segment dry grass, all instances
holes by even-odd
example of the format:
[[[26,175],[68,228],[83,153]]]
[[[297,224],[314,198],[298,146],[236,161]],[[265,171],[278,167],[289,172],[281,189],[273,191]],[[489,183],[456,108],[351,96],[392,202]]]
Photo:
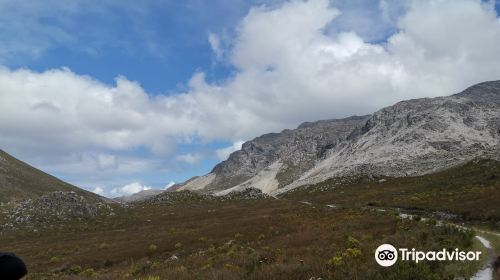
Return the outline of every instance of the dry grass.
[[[497,219],[499,205],[492,202],[490,191],[498,191],[498,178],[491,178],[498,165],[483,167],[471,166],[419,178],[389,179],[384,183],[363,182],[347,185],[335,185],[329,188],[327,182],[317,188],[297,191],[279,200],[274,199],[227,201],[186,201],[172,205],[137,205],[130,208],[118,210],[116,217],[100,217],[96,220],[62,225],[55,229],[37,231],[0,232],[0,249],[15,252],[27,261],[31,273],[29,279],[209,279],[309,279],[316,276],[325,279],[452,279],[456,276],[469,276],[481,263],[460,266],[454,263],[423,262],[418,265],[400,262],[390,269],[383,269],[377,265],[373,257],[374,248],[383,243],[390,243],[398,247],[417,248],[421,250],[438,250],[444,248],[473,248],[472,234],[447,227],[436,227],[431,223],[402,220],[393,214],[364,210],[360,207],[374,201],[381,206],[406,206],[459,212],[471,219]],[[463,201],[471,198],[492,209],[471,214],[473,207]],[[431,198],[424,194],[436,192],[450,193],[453,189],[456,194]],[[415,202],[411,197],[415,195],[429,199]],[[326,203],[337,203],[339,208],[327,208]],[[476,194],[469,191],[480,187],[484,188]],[[312,201],[312,205],[298,203],[305,200]]]
[[[418,209],[428,211],[443,211],[461,215],[464,220],[495,224],[500,221],[500,202],[498,198],[500,191],[500,162],[487,160],[473,162],[441,172],[424,176],[403,178],[378,178],[374,180],[358,179],[355,183],[345,184],[339,184],[334,180],[325,181],[313,187],[300,189],[283,197],[287,199],[306,199],[311,202],[330,203],[346,207],[360,207],[370,205],[374,206],[397,207],[408,209]],[[379,183],[379,179],[387,180]]]

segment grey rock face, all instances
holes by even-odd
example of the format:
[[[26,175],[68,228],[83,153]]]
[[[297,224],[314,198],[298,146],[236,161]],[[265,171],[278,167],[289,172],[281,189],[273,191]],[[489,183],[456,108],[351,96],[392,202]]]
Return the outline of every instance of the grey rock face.
[[[191,191],[179,191],[177,192],[163,192],[160,194],[146,199],[138,202],[138,203],[142,203],[152,205],[156,205],[160,204],[162,205],[167,204],[171,204],[169,205],[180,203],[185,204],[194,203],[211,200],[215,199],[213,196],[209,195],[196,193]]]
[[[69,192],[57,191],[37,198],[28,199],[19,203],[8,212],[7,217],[10,223],[2,227],[9,228],[29,227],[40,228],[53,227],[65,221],[76,220],[85,220],[93,218],[100,214],[114,215],[113,208],[108,204],[99,199],[90,199],[75,192]]]
[[[348,175],[364,174],[392,176],[403,176],[424,174],[453,166],[478,157],[499,158],[500,128],[500,82],[489,82],[476,85],[458,94],[446,97],[418,99],[400,102],[377,112],[360,127],[354,129],[348,140],[341,149],[332,150],[326,159],[317,163],[315,167],[307,172],[302,178],[314,181],[320,181],[330,177]]]
[[[256,199],[260,199],[264,198],[269,197],[269,196],[263,193],[260,189],[256,189],[256,188],[251,187],[240,191],[230,192],[230,193],[220,198],[223,200],[228,200],[226,199],[235,200],[239,200]]]
[[[361,117],[356,116],[344,119],[320,121],[309,123],[304,123],[294,130],[285,130],[280,133],[272,133],[263,135],[243,144],[242,149],[231,154],[229,158],[216,166],[212,171],[216,175],[215,180],[204,190],[221,190],[235,186],[253,177],[260,171],[269,166],[279,159],[283,164],[276,177],[280,186],[286,185],[299,178],[300,174],[313,167],[317,159],[323,158],[329,150],[333,149],[343,142],[349,135],[354,127],[362,124],[369,117],[365,116]]]
[[[478,157],[500,159],[500,80],[475,85],[457,94],[445,97],[416,99],[401,102],[382,109],[368,116],[304,123],[296,129],[263,135],[243,144],[242,149],[231,154],[229,158],[216,166],[210,174],[211,182],[204,185],[197,184],[197,191],[219,193],[223,190],[231,191],[254,187],[268,191],[263,185],[278,182],[278,189],[267,193],[277,193],[289,190],[301,185],[319,182],[333,177],[382,175],[387,176],[404,176],[424,174],[457,165]],[[267,178],[273,166],[280,166],[273,181]]]

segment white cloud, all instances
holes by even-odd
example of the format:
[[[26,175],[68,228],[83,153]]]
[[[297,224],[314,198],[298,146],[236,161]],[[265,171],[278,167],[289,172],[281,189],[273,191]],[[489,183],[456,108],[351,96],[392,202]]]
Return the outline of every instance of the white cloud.
[[[180,162],[186,163],[192,165],[199,163],[203,158],[201,154],[197,154],[197,153],[194,154],[190,153],[186,153],[188,154],[184,154],[176,156],[176,160]]]
[[[137,182],[133,182],[122,187],[112,189],[111,194],[112,195],[116,197],[119,196],[126,196],[131,195],[137,193],[141,191],[153,189],[151,187],[140,184],[142,183]]]
[[[208,40],[213,52],[215,55],[216,59],[221,59],[223,56],[223,52],[224,52],[219,38],[216,34],[210,33],[208,35]]]
[[[201,141],[249,139],[263,133],[293,127],[305,121],[369,113],[403,99],[446,95],[457,92],[474,83],[500,78],[500,21],[492,8],[478,0],[449,0],[405,1],[405,14],[394,16],[390,5],[395,1],[386,1],[380,7],[381,18],[396,22],[398,30],[383,43],[367,43],[363,36],[354,32],[344,32],[347,28],[334,28],[340,12],[325,0],[293,0],[277,6],[261,6],[252,9],[239,25],[228,50],[216,43],[217,34],[212,36],[214,50],[223,53],[227,63],[236,68],[236,72],[226,80],[208,84],[203,72],[195,73],[189,83],[186,92],[154,97],[147,94],[139,84],[119,76],[115,85],[106,85],[87,76],[78,75],[65,68],[39,72],[21,69],[0,68],[0,146],[28,158],[42,157],[53,166],[53,170],[95,170],[96,165],[103,172],[138,168],[143,171],[152,165],[151,158],[169,158],[194,165],[202,157],[195,151],[180,155],[175,154],[175,146],[180,139],[195,138]],[[118,154],[142,147],[149,149],[155,155],[147,160],[121,158]]]
[[[165,190],[175,185],[176,183],[174,181],[170,181],[164,188]]]
[[[91,191],[99,195],[104,196],[105,194],[105,192],[103,188],[100,187],[96,187]]]
[[[218,159],[221,160],[226,160],[229,156],[232,153],[241,149],[244,142],[240,140],[235,142],[232,145],[221,149],[217,149],[215,152]]]
[[[113,169],[117,167],[117,164],[116,157],[113,155],[99,154],[97,158],[98,167],[102,169]]]
[[[87,76],[80,76],[67,69],[57,69],[39,73],[27,70],[0,69],[0,127],[3,132],[0,138],[0,145],[20,150],[40,152],[106,150],[111,156],[114,152],[144,146],[159,155],[166,156],[173,152],[177,139],[193,136],[209,141],[215,139],[249,139],[262,133],[294,126],[303,121],[369,113],[381,107],[403,99],[452,93],[476,82],[498,78],[500,74],[500,25],[493,11],[483,7],[479,1],[468,0],[448,1],[416,1],[399,21],[400,31],[389,38],[387,44],[368,44],[355,33],[325,34],[325,28],[334,23],[339,12],[330,6],[327,0],[290,1],[277,8],[260,7],[252,9],[239,26],[229,57],[231,64],[239,69],[232,79],[220,83],[208,84],[202,72],[193,75],[187,92],[174,95],[150,97],[137,82],[118,77],[114,86],[103,84]]]
[[[39,151],[69,151],[82,150],[87,151],[93,149],[125,150],[143,145],[154,151],[159,151],[163,154],[172,150],[173,141],[168,139],[169,136],[176,136],[192,132],[189,119],[179,118],[164,112],[172,109],[167,98],[151,99],[138,84],[119,76],[115,87],[111,87],[84,76],[79,76],[66,69],[59,69],[38,73],[27,70],[10,70],[6,68],[0,68],[0,109],[0,127],[4,132],[1,137],[0,143]],[[57,108],[57,110],[46,110],[38,104],[51,104],[51,108]],[[108,157],[108,161],[113,159]]]

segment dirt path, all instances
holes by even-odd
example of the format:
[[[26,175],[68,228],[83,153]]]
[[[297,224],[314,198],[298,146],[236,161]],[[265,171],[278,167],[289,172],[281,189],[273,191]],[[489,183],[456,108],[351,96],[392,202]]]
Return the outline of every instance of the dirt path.
[[[491,261],[490,261],[477,272],[471,279],[472,280],[492,280],[493,270],[491,265]],[[485,238],[482,236],[478,235],[474,237],[479,240],[483,246],[487,249],[490,259],[492,259],[495,257],[495,253],[491,245],[490,241]]]

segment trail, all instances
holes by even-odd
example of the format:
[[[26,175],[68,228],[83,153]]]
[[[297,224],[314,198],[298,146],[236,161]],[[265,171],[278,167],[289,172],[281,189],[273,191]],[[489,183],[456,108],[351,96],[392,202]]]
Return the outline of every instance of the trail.
[[[472,280],[492,280],[493,278],[493,269],[491,265],[491,261],[490,261],[480,269],[471,279]],[[490,259],[492,259],[495,257],[495,253],[491,245],[490,241],[485,238],[482,236],[478,235],[474,237],[479,240],[482,245],[487,249]]]

